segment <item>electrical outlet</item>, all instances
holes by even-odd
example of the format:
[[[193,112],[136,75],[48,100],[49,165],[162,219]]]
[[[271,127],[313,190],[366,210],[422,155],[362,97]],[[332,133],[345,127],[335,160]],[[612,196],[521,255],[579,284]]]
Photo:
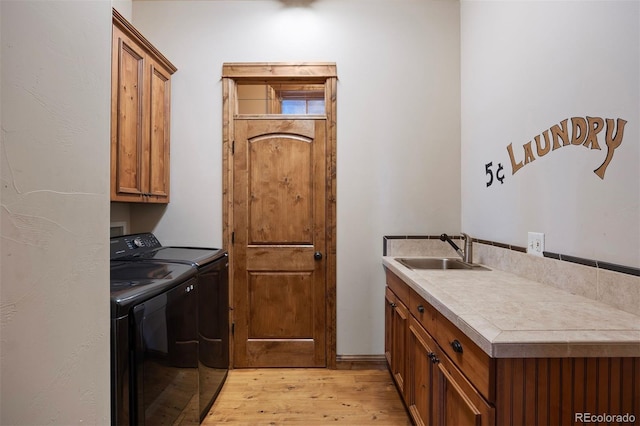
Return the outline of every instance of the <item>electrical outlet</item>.
[[[532,232],[528,232],[527,253],[533,255],[542,257],[545,249],[544,233]]]

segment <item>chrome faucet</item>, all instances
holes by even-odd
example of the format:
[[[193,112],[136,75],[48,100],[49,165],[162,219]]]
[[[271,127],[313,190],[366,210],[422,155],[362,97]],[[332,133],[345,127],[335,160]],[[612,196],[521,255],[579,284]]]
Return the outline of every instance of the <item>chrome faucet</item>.
[[[464,262],[471,264],[473,256],[472,255],[472,240],[470,236],[465,233],[461,233],[461,235],[465,241],[464,251],[461,250],[451,239],[448,235],[443,233],[440,237],[441,241],[445,241],[449,243],[460,257],[461,257]]]

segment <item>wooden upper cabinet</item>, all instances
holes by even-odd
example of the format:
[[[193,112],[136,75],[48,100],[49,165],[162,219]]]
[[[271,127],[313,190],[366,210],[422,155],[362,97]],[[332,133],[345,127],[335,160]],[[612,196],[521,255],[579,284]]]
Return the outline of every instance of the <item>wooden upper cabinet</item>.
[[[114,9],[113,14],[111,132],[111,201],[132,202],[169,203],[169,166],[170,144],[170,79],[176,68],[160,52]]]

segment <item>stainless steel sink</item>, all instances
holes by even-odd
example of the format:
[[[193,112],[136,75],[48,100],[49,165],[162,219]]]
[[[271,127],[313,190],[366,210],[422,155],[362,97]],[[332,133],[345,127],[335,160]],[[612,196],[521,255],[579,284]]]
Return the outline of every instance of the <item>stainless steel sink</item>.
[[[425,270],[445,270],[449,269],[466,270],[484,270],[489,271],[490,269],[480,265],[466,263],[459,259],[455,258],[395,258],[395,260],[410,269],[416,270],[420,269]]]

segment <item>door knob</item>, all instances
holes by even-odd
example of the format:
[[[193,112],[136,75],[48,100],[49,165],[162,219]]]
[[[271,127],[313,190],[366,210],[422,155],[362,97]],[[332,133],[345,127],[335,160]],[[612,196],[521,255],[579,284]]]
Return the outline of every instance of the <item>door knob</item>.
[[[323,257],[322,253],[318,251],[314,253],[314,259],[317,260],[321,260]]]

